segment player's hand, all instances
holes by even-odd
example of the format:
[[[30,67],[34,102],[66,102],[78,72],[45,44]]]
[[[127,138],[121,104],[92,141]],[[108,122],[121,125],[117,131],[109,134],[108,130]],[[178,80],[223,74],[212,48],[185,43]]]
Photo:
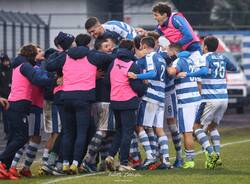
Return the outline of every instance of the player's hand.
[[[128,72],[128,77],[132,79],[136,79],[137,78],[136,74],[132,72]]]
[[[177,78],[185,78],[187,75],[187,73],[185,72],[181,72],[177,74]]]
[[[149,84],[148,80],[143,80],[143,83],[147,85]]]
[[[3,107],[5,111],[6,110],[9,108],[9,103],[7,99],[0,97],[0,103]]]
[[[104,71],[100,70],[98,70],[96,76],[97,79],[103,78],[104,76]]]
[[[137,34],[142,36],[146,36],[147,32],[147,31],[142,28],[138,27],[136,28],[135,29],[135,30]]]
[[[63,85],[63,77],[59,77],[56,82],[57,82],[57,84],[58,86]]]

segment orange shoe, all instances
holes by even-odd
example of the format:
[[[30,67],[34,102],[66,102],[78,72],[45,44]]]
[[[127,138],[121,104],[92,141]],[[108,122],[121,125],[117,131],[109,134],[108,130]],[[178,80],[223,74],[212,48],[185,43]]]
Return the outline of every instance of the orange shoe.
[[[0,180],[4,180],[9,178],[1,173],[0,174]]]
[[[136,167],[141,165],[142,163],[142,161],[140,160],[132,160],[132,167]]]
[[[9,170],[9,173],[16,177],[20,177],[20,176],[16,168],[15,167],[11,167]]]
[[[153,164],[148,166],[148,169],[151,170],[156,170],[161,164],[161,162],[157,162]]]
[[[19,173],[21,175],[25,177],[32,177],[32,174],[30,170],[31,169],[23,168],[22,169]]]
[[[0,163],[0,174],[5,175],[3,176],[8,177],[9,176],[7,171],[6,170],[6,165],[2,163]]]
[[[18,180],[20,178],[13,175],[11,174],[13,173],[8,172],[8,176],[7,179],[12,180]]]

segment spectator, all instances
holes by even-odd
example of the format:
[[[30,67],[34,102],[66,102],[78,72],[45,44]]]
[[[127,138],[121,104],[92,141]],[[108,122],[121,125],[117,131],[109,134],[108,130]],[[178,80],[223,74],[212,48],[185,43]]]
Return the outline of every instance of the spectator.
[[[7,99],[9,95],[11,87],[12,75],[12,70],[10,65],[10,61],[9,57],[5,54],[1,54],[0,57],[0,96]],[[7,136],[8,133],[7,116],[7,112],[6,110],[2,108],[2,114],[4,126],[4,131]]]

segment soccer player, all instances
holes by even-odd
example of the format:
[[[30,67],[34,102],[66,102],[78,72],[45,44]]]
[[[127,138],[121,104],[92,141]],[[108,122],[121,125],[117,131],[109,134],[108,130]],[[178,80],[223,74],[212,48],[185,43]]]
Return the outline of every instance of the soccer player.
[[[170,169],[169,155],[168,144],[168,140],[163,128],[164,121],[164,117],[165,87],[166,62],[159,54],[155,52],[155,40],[151,37],[144,37],[141,41],[141,46],[145,51],[147,53],[144,59],[138,64],[145,73],[141,74],[128,73],[128,76],[133,79],[148,80],[149,85],[146,94],[142,98],[139,109],[138,118],[138,123],[137,132],[146,152],[147,158],[146,162],[143,164],[150,169],[154,168],[150,166],[156,161],[156,150],[159,143],[160,149],[160,153],[162,157],[162,162],[159,168],[164,169]],[[150,142],[149,137],[153,137]],[[156,134],[158,141],[157,140],[154,134]]]
[[[99,152],[101,157],[100,170],[104,171],[106,167],[105,160],[108,155],[109,148],[111,147],[112,139],[115,129],[115,125],[113,112],[110,106],[110,88],[105,84],[104,79],[104,75],[106,75],[109,65],[105,66],[107,67],[102,67],[102,70],[97,70],[101,75],[98,76],[96,80],[96,102],[92,104],[91,110],[94,120],[96,127],[96,132],[88,146],[87,154],[86,154],[82,164],[82,166],[85,172],[92,172],[96,171],[96,158]],[[107,54],[112,52],[112,46],[106,37],[100,36],[95,41],[94,47],[96,52],[105,53]]]
[[[109,34],[116,40],[119,42],[122,39],[126,39],[133,40],[136,36],[137,34],[134,28],[127,24],[123,22],[112,20],[113,21],[109,21],[103,24],[101,24],[97,17],[90,17],[85,23],[85,28],[90,35],[95,38],[96,38],[103,35],[104,33]]]
[[[78,171],[78,167],[81,162],[85,147],[88,129],[90,125],[90,103],[95,101],[96,76],[97,68],[111,63],[113,59],[106,54],[102,53],[98,53],[94,51],[89,51],[89,48],[81,46],[75,48],[73,43],[71,47],[66,52],[64,51],[55,58],[52,59],[48,62],[47,69],[51,71],[55,71],[59,70],[62,71],[63,77],[63,84],[62,88],[63,92],[61,98],[63,101],[64,112],[63,129],[63,172],[67,174],[76,174]],[[66,43],[70,36],[64,33],[62,43]],[[71,163],[72,152],[73,154],[73,160]]]
[[[112,171],[116,170],[114,163],[114,157],[120,149],[120,165],[117,171],[130,171],[134,169],[128,165],[128,160],[131,140],[133,135],[136,122],[136,112],[138,108],[139,102],[139,97],[143,95],[145,91],[146,87],[141,80],[133,80],[128,78],[128,72],[139,73],[137,65],[132,61],[135,60],[134,53],[134,42],[129,40],[125,40],[120,43],[117,55],[117,57],[114,61],[110,66],[108,70],[108,74],[106,76],[106,83],[111,86],[110,101],[111,99],[111,107],[113,110],[115,116],[116,126],[117,127],[116,131],[109,154],[109,155],[106,159],[107,168]]]
[[[184,16],[183,17],[182,13],[176,12],[172,12],[171,8],[165,3],[157,3],[153,8],[153,14],[154,18],[158,23],[158,25],[156,31],[161,35],[165,36],[170,42],[171,43],[176,43],[182,46],[182,50],[186,50],[190,52],[191,56],[189,57],[196,63],[194,64],[198,67],[200,61],[201,55],[201,47],[198,36],[196,35],[191,26]]]
[[[186,50],[191,52],[196,51],[200,51],[201,53],[201,48],[198,37],[194,32],[192,28],[189,23],[181,13],[177,12],[172,13],[171,9],[167,4],[163,3],[157,3],[153,8],[153,15],[155,19],[158,23],[157,31],[160,35],[164,35],[171,43],[176,43],[182,46],[182,50]]]
[[[8,143],[5,149],[0,156],[0,175],[1,179],[19,179],[8,171],[8,170],[13,159],[17,151],[27,143],[29,137],[28,134],[28,126],[27,115],[31,107],[31,103],[32,101],[31,96],[32,90],[31,92],[32,83],[36,85],[43,86],[49,85],[52,81],[45,76],[42,70],[38,70],[33,68],[35,64],[35,58],[37,54],[37,47],[31,44],[29,44],[22,47],[19,55],[15,59],[12,64],[13,69],[12,83],[11,92],[8,99],[10,103],[10,107],[8,111],[8,119],[10,135],[9,134]]]
[[[197,139],[205,150],[206,156],[205,168],[213,168],[217,165],[222,165],[221,159],[219,159],[220,153],[220,135],[217,128],[227,108],[228,102],[227,86],[226,77],[226,71],[237,71],[237,66],[230,62],[230,60],[223,55],[219,53],[215,52],[218,46],[218,38],[211,36],[209,36],[204,39],[203,48],[204,56],[203,54],[202,58],[209,70],[209,72],[201,77],[202,85],[202,89],[201,94],[202,98],[202,102],[199,109],[194,126],[194,133]],[[188,73],[185,75],[195,75],[195,73]],[[209,135],[212,142],[211,145],[208,136]]]
[[[31,92],[32,105],[31,110],[28,117],[29,127],[29,135],[30,139],[28,143],[22,148],[17,152],[12,162],[11,167],[9,170],[13,175],[18,176],[17,169],[17,165],[20,159],[24,152],[25,150],[25,159],[23,168],[21,169],[19,173],[23,176],[27,177],[31,177],[32,175],[30,168],[36,156],[40,142],[41,142],[42,119],[43,105],[44,100],[43,95],[43,88],[33,85],[32,86]],[[38,53],[35,59],[36,63],[35,67],[33,68],[37,69],[40,67],[42,62],[44,62],[44,53],[42,49],[38,46],[37,47],[37,51]]]
[[[201,98],[198,89],[197,79],[194,77],[188,77],[184,78],[175,78],[175,84],[177,99],[178,108],[177,110],[178,118],[179,130],[184,136],[184,143],[186,158],[183,168],[194,168],[195,165],[194,160],[195,153],[194,148],[193,135],[192,137],[193,129],[193,125],[195,120],[195,116],[199,106]],[[187,51],[182,51],[181,45],[175,44],[170,44],[169,47],[168,54],[171,56],[175,55],[178,58],[173,62],[172,66],[167,68],[168,74],[174,76],[176,76],[180,72],[189,72],[194,70],[195,68],[194,62],[189,58],[191,54]]]
[[[173,165],[175,167],[182,167],[183,163],[182,154],[181,140],[181,136],[178,130],[177,125],[177,120],[176,122],[177,116],[177,104],[175,88],[174,81],[174,77],[169,76],[166,72],[166,80],[165,93],[166,91],[165,98],[165,103],[164,124],[168,127],[172,137],[172,140],[174,144],[176,152],[176,159]],[[164,49],[170,44],[161,47],[159,39],[160,37],[159,33],[152,31],[150,31],[146,33],[148,34],[146,35],[151,36],[154,38],[156,44],[155,45],[155,49],[165,60],[167,66],[170,66],[172,63],[176,58],[176,56],[174,56],[170,57]],[[152,140],[152,134],[147,134],[149,135],[149,139]]]
[[[54,104],[54,96],[53,92],[54,88],[58,85],[55,83],[53,84],[45,87],[44,90],[44,109],[43,113],[44,127],[44,132],[48,134],[49,134],[49,136],[43,150],[42,160],[41,165],[39,169],[39,175],[43,175],[44,173],[49,171],[48,167],[55,164],[55,161],[60,152],[58,148],[57,144],[60,145],[61,139],[61,121],[59,116],[59,112],[56,104]],[[45,51],[44,58],[45,56],[45,61],[43,62],[41,67],[45,70],[47,63],[49,56],[57,52],[59,52],[58,51],[52,48],[50,48]],[[57,75],[56,72],[48,72],[50,77],[54,79]],[[61,162],[57,162],[57,168],[59,168],[60,163]]]

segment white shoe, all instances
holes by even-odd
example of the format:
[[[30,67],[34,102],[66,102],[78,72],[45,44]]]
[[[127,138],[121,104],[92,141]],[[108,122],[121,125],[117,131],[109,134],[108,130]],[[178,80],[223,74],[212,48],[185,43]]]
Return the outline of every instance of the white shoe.
[[[118,169],[118,171],[122,172],[129,171],[135,171],[135,169],[130,166],[120,165]]]
[[[112,156],[108,156],[105,160],[106,165],[108,170],[113,171],[117,170],[116,169],[115,166],[115,162],[113,157]]]

